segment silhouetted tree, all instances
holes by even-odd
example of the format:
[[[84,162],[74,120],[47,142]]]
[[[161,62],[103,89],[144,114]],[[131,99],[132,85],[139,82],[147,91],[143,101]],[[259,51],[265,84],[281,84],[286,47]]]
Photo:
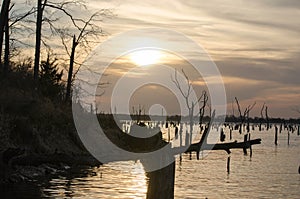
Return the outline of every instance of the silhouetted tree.
[[[59,71],[59,68],[57,63],[57,59],[53,58],[52,59],[50,54],[49,53],[46,60],[41,62],[41,66],[39,84],[40,91],[43,95],[53,99],[60,99],[62,98],[63,90],[63,86],[61,82],[62,77],[63,73],[63,69]]]
[[[12,56],[14,56],[17,51],[14,45],[17,42],[23,45],[25,44],[20,40],[16,37],[26,37],[23,33],[28,32],[31,28],[27,26],[25,26],[22,22],[26,21],[25,19],[34,13],[36,9],[32,8],[26,11],[26,9],[22,8],[21,10],[17,8],[15,10],[15,3],[11,3],[12,4],[5,5],[8,6],[8,10],[6,10],[5,15],[3,20],[1,19],[0,23],[3,28],[3,24],[4,25],[4,29],[1,33],[0,40],[1,40],[0,51],[0,61],[2,65],[1,59],[2,57],[3,38],[4,36],[5,45],[3,70],[5,74],[7,72],[10,66],[10,60]],[[18,34],[18,35],[19,36],[15,37],[11,35]],[[3,8],[5,4],[3,4],[2,10]],[[7,1],[10,3],[10,1],[11,0]]]
[[[35,52],[34,69],[34,79],[36,83],[38,80],[38,76],[40,60],[40,56],[41,40],[41,34],[42,26],[43,14],[47,1],[48,0],[41,1],[43,0],[37,0],[37,11],[36,28],[36,33],[35,48]],[[35,85],[36,87],[38,86],[36,85]]]
[[[0,63],[2,67],[2,51],[4,35],[4,31],[5,29],[7,33],[7,29],[6,25],[7,27],[8,21],[8,16],[9,10],[10,0],[3,0],[1,9],[0,18]]]
[[[262,107],[260,112],[261,118],[259,119],[260,121],[259,127],[259,131],[263,130],[261,128],[261,127],[264,120],[264,117],[263,112],[265,108],[265,102]]]
[[[205,112],[205,110],[208,100],[209,99],[207,94],[206,91],[203,91],[202,96],[203,96],[203,100],[201,100],[202,104],[201,108],[200,106],[199,115],[199,125],[201,129],[202,132],[203,127],[202,129],[203,120]]]
[[[96,12],[90,16],[87,20],[81,19],[75,19],[71,17],[70,17],[70,21],[71,19],[73,25],[78,32],[78,36],[75,35],[77,34],[72,35],[72,34],[68,28],[64,27],[64,29],[56,29],[56,30],[59,34],[66,51],[70,58],[69,67],[68,77],[67,82],[66,95],[65,97],[66,101],[69,100],[71,93],[71,88],[72,82],[79,68],[74,72],[75,55],[77,47],[80,46],[82,47],[82,50],[87,51],[91,48],[89,38],[99,39],[98,38],[98,36],[104,35],[103,31],[100,26],[98,26],[96,22],[97,22],[101,21],[100,17],[108,17],[112,16],[110,10],[106,9],[103,9],[97,12]],[[72,46],[70,51],[67,42],[68,38],[73,38],[72,41]],[[67,15],[70,16],[68,13]]]
[[[92,16],[89,21],[84,21],[84,20],[76,17],[72,13],[68,7],[75,6],[81,6],[85,7],[84,2],[79,0],[73,0],[67,1],[67,0],[59,2],[51,2],[47,0],[39,0],[37,1],[37,5],[36,32],[36,41],[35,50],[34,73],[34,78],[37,83],[38,77],[39,66],[40,58],[41,47],[42,37],[42,28],[43,22],[45,22],[49,24],[50,30],[48,31],[53,31],[54,33],[57,29],[54,24],[59,18],[57,18],[51,19],[51,15],[47,17],[44,16],[45,11],[47,8],[52,9],[53,9],[60,12],[66,16],[71,20],[71,22],[75,28],[80,30],[80,34],[77,38],[77,41],[75,41],[73,46],[72,49],[74,49],[74,54],[77,44],[75,43],[79,43],[79,40],[83,40],[82,39],[87,37],[93,30],[86,31],[86,27],[91,26],[92,23],[91,23],[94,18],[97,14],[92,15]],[[78,23],[83,23],[86,24],[82,27],[79,26]]]
[[[177,70],[175,70],[174,78],[172,75],[172,81],[178,89],[183,97],[184,97],[186,103],[186,107],[188,108],[190,123],[190,134],[192,134],[194,121],[194,111],[195,105],[201,101],[203,99],[202,104],[203,102],[203,106],[199,109],[203,111],[204,111],[208,99],[205,90],[202,94],[196,101],[192,101],[190,98],[192,89],[192,82],[186,74],[182,68],[182,74],[183,74],[185,78],[185,82],[187,87],[186,91],[183,90],[183,85],[181,85],[178,79],[177,74]],[[192,140],[192,135],[190,138],[190,144]]]
[[[240,118],[240,126],[239,131],[241,135],[242,131],[242,127],[245,122],[247,122],[247,131],[248,133],[250,128],[249,125],[249,120],[250,112],[254,107],[256,104],[256,102],[255,102],[251,105],[250,105],[245,109],[243,113],[242,113],[240,105],[238,100],[236,96],[235,99],[237,105]]]

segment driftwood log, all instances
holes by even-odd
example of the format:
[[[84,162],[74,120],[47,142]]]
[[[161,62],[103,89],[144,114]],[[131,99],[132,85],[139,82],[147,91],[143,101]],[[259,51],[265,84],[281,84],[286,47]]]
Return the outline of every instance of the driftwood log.
[[[203,144],[199,142],[199,143],[192,144],[186,151],[185,153],[192,152],[196,152],[197,154],[197,159],[199,159],[199,156],[200,150],[224,150],[229,154],[231,153],[230,149],[247,149],[256,144],[261,144],[261,139],[253,139],[255,140],[251,140],[242,142],[238,142],[236,141],[227,143],[213,144],[206,144],[208,143]]]

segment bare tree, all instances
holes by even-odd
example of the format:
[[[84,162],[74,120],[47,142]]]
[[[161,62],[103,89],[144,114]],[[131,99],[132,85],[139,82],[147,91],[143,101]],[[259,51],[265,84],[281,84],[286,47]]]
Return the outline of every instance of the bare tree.
[[[269,130],[270,126],[269,119],[268,110],[268,106],[266,106],[265,109],[265,114],[267,125],[267,130]]]
[[[35,87],[36,86],[37,87],[38,76],[39,72],[40,57],[41,41],[41,36],[42,26],[43,14],[47,1],[48,0],[41,1],[43,0],[37,0],[37,12],[36,27],[36,31],[35,48],[35,52],[34,69],[34,79],[36,83]]]
[[[71,50],[69,54],[70,58],[75,57],[75,53],[76,47],[80,44],[85,45],[88,40],[88,36],[92,35],[96,35],[96,32],[99,32],[94,23],[97,19],[96,18],[103,13],[107,14],[108,9],[101,10],[100,12],[95,13],[87,20],[75,17],[75,15],[69,7],[74,6],[78,6],[86,8],[86,6],[83,1],[77,0],[67,0],[60,2],[54,2],[47,0],[38,0],[36,10],[37,10],[36,27],[36,42],[35,51],[34,74],[34,79],[37,80],[38,78],[39,65],[40,59],[41,43],[43,42],[42,37],[42,28],[43,22],[47,23],[51,32],[57,32],[58,28],[53,23],[58,21],[60,17],[52,18],[55,13],[60,13],[60,16],[62,15],[67,16],[70,20],[72,24],[75,29],[79,30],[79,35],[73,39],[73,44]],[[50,13],[49,12],[49,16],[44,16],[45,11],[50,10],[50,9],[54,10],[54,13]],[[70,60],[70,65],[72,68],[72,64],[74,64],[74,58]],[[74,38],[74,33],[71,37]]]
[[[36,12],[35,8],[32,8],[28,10],[22,7],[22,9],[18,8],[15,7],[16,3],[12,3],[9,6],[8,12],[6,12],[4,34],[5,38],[5,42],[4,61],[3,67],[4,75],[9,70],[10,66],[10,59],[14,56],[19,54],[18,47],[17,49],[16,43],[18,43],[24,46],[30,46],[30,45],[23,42],[17,37],[25,38],[29,35],[25,35],[25,33],[30,33],[30,35],[33,31],[30,27],[25,25],[28,20],[27,18]]]
[[[183,85],[179,82],[177,74],[177,70],[175,70],[174,79],[172,75],[172,81],[178,89],[185,100],[186,106],[188,109],[189,118],[190,126],[189,144],[192,144],[194,119],[194,111],[195,105],[201,101],[201,99],[203,99],[201,108],[199,109],[199,113],[196,115],[200,114],[199,122],[200,122],[202,126],[202,120],[204,115],[205,109],[208,99],[208,97],[205,91],[201,93],[203,94],[195,101],[193,101],[190,99],[192,90],[192,82],[182,68],[182,74],[184,75],[185,79],[185,83],[187,87],[186,91],[184,91]],[[190,159],[192,159],[192,155],[190,152]]]
[[[262,129],[261,127],[264,120],[264,114],[263,114],[265,107],[265,103],[264,103],[261,109],[260,114],[261,116],[259,120],[260,120],[259,129],[260,132]]]
[[[247,106],[247,107],[244,111],[243,113],[242,113],[240,105],[238,100],[236,96],[235,99],[237,106],[240,118],[240,122],[241,120],[239,131],[241,135],[242,131],[242,128],[245,122],[247,122],[247,127],[248,133],[250,128],[249,125],[249,120],[250,112],[254,107],[256,104],[256,102],[255,102],[251,105]]]
[[[192,90],[192,82],[186,74],[182,68],[182,74],[184,75],[185,79],[185,83],[187,87],[186,91],[184,91],[183,85],[181,85],[178,79],[177,72],[177,70],[175,70],[174,78],[172,75],[172,81],[178,89],[185,100],[186,106],[188,109],[189,118],[190,122],[190,134],[192,135],[193,130],[194,118],[194,111],[195,105],[201,101],[203,99],[202,103],[203,103],[202,107],[200,108],[200,112],[203,118],[205,107],[207,105],[208,97],[206,91],[202,92],[202,94],[196,101],[192,101],[190,98]],[[190,144],[192,141],[192,136],[190,136]]]
[[[71,87],[74,77],[78,71],[79,68],[73,73],[75,61],[75,56],[76,50],[78,46],[81,46],[83,50],[87,51],[91,48],[90,43],[91,43],[89,39],[90,37],[96,39],[100,36],[104,35],[104,33],[102,29],[98,24],[97,26],[97,22],[101,21],[100,17],[108,17],[112,16],[110,10],[106,9],[103,9],[103,10],[96,12],[90,16],[87,20],[70,18],[70,19],[78,32],[78,36],[74,35],[70,35],[73,34],[68,32],[70,31],[65,28],[66,29],[56,29],[56,30],[59,34],[61,38],[62,43],[67,53],[70,58],[69,66],[69,70],[67,82],[67,86],[66,95],[65,97],[66,101],[69,100],[71,93]],[[68,38],[74,38],[72,39],[72,43],[71,52],[69,49],[67,43]],[[70,16],[72,15],[67,15]]]

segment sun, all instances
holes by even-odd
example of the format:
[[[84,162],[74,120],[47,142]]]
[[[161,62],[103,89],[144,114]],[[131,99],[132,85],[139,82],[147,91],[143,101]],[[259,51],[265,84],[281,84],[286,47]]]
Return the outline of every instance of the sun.
[[[138,50],[133,52],[128,56],[130,56],[130,60],[134,63],[139,66],[146,66],[151,65],[157,63],[158,63],[162,56],[162,53],[158,50]]]

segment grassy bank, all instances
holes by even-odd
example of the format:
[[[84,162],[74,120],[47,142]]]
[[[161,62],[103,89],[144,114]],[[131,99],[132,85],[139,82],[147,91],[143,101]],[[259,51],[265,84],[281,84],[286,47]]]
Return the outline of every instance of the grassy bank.
[[[15,172],[20,165],[25,166],[33,166],[38,167],[43,164],[62,165],[60,164],[71,165],[76,165],[80,164],[93,165],[97,164],[96,160],[92,158],[82,145],[77,135],[72,116],[71,103],[67,102],[63,99],[65,87],[61,79],[54,79],[59,72],[56,67],[48,68],[42,68],[39,83],[39,87],[35,89],[35,85],[30,68],[30,64],[23,63],[14,65],[9,73],[5,74],[0,74],[0,164],[1,169],[0,173],[2,181],[10,178]]]

